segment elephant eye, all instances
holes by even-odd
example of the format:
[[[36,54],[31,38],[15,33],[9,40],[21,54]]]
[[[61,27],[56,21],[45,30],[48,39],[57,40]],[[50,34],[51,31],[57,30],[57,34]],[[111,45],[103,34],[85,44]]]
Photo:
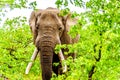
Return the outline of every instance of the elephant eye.
[[[59,26],[58,29],[60,31],[62,31],[63,27],[62,29],[62,26]]]
[[[40,28],[39,27],[39,24],[36,24],[36,29]]]
[[[59,27],[58,30],[61,31],[62,29],[62,27]]]

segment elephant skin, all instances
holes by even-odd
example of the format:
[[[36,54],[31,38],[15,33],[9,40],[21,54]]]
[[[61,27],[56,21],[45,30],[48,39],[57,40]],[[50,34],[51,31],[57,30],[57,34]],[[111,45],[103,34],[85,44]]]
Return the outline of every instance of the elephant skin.
[[[50,80],[52,76],[52,71],[57,74],[57,75],[63,73],[60,70],[62,66],[61,65],[55,66],[52,64],[55,62],[59,62],[59,63],[63,60],[67,58],[69,56],[65,57],[64,58],[65,54],[64,56],[64,50],[61,50],[60,53],[56,54],[55,54],[54,50],[56,45],[59,44],[72,44],[78,41],[79,39],[79,34],[76,38],[72,39],[68,34],[69,29],[70,31],[70,26],[73,25],[75,25],[77,23],[77,19],[71,19],[71,15],[69,14],[65,16],[61,16],[59,15],[60,11],[56,8],[52,8],[50,7],[44,10],[33,11],[31,14],[29,21],[30,28],[32,32],[33,36],[33,41],[38,50],[40,54],[40,61],[42,72],[42,79],[45,80]],[[72,57],[75,57],[75,54],[73,54]]]

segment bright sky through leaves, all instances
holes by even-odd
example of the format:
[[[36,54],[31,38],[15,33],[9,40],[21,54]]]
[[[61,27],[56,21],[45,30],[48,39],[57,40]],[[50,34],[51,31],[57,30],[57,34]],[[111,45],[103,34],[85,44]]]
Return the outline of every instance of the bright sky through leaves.
[[[30,15],[32,11],[32,9],[19,9],[17,8],[11,11],[10,10],[9,6],[7,6],[5,7],[6,11],[9,11],[5,14],[6,16],[2,18],[2,24],[1,22],[0,26],[2,26],[4,22],[7,18],[11,18],[19,16],[23,16],[27,17],[27,21],[28,20]],[[56,9],[55,1],[57,0],[51,0],[53,1],[49,0],[29,0],[28,3],[35,1],[37,2],[37,9],[44,9],[48,7],[55,7]],[[69,7],[71,11],[83,12],[86,10],[79,7],[75,7],[75,6],[70,4],[68,7]]]

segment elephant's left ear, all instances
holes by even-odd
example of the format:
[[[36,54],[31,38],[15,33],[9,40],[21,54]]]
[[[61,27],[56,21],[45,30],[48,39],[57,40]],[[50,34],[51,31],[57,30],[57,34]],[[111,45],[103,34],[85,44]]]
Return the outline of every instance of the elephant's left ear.
[[[33,38],[34,44],[37,37],[37,33],[38,34],[36,26],[37,20],[37,18],[40,14],[42,10],[37,10],[39,11],[32,11],[32,12],[30,16],[29,22],[30,28],[32,32],[33,36]]]
[[[39,16],[42,11],[41,9],[37,11],[32,11],[32,12],[29,19],[29,24],[32,31],[33,33],[36,25],[38,14]]]
[[[35,11],[32,11],[31,15],[30,16],[29,23],[31,31],[33,32],[33,28],[35,27],[36,18],[35,14],[36,16]]]

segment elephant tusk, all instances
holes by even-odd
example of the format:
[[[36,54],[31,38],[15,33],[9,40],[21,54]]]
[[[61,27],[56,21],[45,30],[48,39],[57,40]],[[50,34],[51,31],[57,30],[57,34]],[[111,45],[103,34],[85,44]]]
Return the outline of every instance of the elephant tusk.
[[[32,55],[31,60],[28,64],[25,71],[25,74],[28,74],[32,66],[33,62],[36,58],[37,56],[39,51],[37,49],[36,47]]]
[[[58,54],[59,58],[61,62],[62,65],[63,61],[64,60],[65,60],[64,56],[61,50],[60,50]],[[64,63],[62,67],[63,68],[62,71],[63,73],[67,72],[67,66],[65,62]]]

